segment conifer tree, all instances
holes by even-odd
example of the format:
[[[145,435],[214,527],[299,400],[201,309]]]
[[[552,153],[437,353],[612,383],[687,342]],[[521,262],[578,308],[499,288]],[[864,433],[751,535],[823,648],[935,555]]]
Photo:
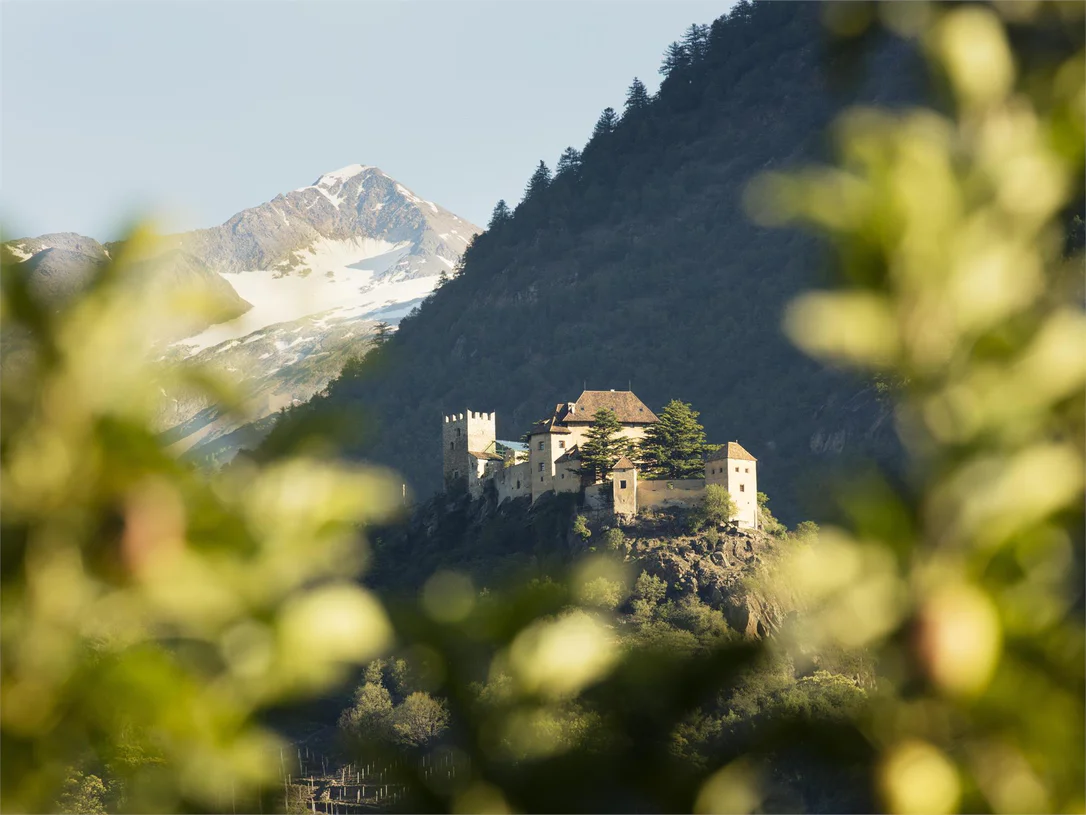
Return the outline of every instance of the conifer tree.
[[[527,184],[523,201],[526,202],[534,199],[540,195],[550,184],[552,179],[551,172],[543,160],[540,160],[539,164],[529,180]]]
[[[649,106],[651,99],[644,84],[635,76],[627,92],[625,104],[625,111],[627,114],[633,111],[646,109]]]
[[[704,429],[696,419],[700,414],[689,405],[678,400],[672,400],[661,412],[658,422],[649,427],[640,445],[640,455],[647,472],[656,477],[681,479],[700,477],[704,471],[704,456],[706,441]]]
[[[490,221],[488,225],[488,229],[492,229],[511,220],[512,214],[505,200],[501,198],[494,207]]]
[[[387,343],[393,334],[393,328],[389,323],[382,321],[377,324],[374,330],[373,341],[377,346],[381,346]]]
[[[600,137],[612,133],[617,125],[618,119],[616,112],[613,108],[607,106],[601,114],[593,130],[591,139],[594,140]]]
[[[668,47],[665,53],[663,62],[658,72],[666,78],[676,71],[688,67],[691,63],[690,55],[684,46],[678,42],[672,42]]]
[[[580,152],[571,146],[564,150],[559,159],[556,168],[556,176],[562,176],[568,173],[576,174],[580,170],[582,158]]]
[[[614,411],[607,408],[600,408],[593,416],[593,421],[580,448],[581,474],[589,476],[590,483],[596,483],[609,474],[614,465],[626,449],[625,440],[619,434],[622,428]]]
[[[708,52],[709,36],[710,29],[708,25],[693,24],[684,32],[682,45],[688,56],[691,64],[696,63],[704,59]]]
[[[450,278],[446,271],[442,269],[439,275],[437,283],[436,288],[441,288],[449,282]]]

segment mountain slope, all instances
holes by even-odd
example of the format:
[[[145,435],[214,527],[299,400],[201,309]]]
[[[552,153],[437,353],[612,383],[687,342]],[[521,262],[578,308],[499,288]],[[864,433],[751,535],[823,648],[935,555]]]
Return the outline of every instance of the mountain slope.
[[[425,200],[375,167],[352,165],[320,176],[314,183],[241,212],[220,226],[164,237],[161,252],[140,279],[144,297],[167,297],[180,286],[195,283],[223,304],[216,321],[189,325],[167,337],[173,343],[162,353],[179,364],[205,364],[238,382],[247,396],[244,415],[227,414],[198,394],[168,393],[158,422],[176,451],[215,461],[226,461],[237,448],[224,438],[259,439],[254,429],[234,437],[233,433],[250,420],[266,431],[267,417],[320,391],[348,360],[365,355],[377,320],[393,325],[432,292],[442,276],[453,270],[479,229],[434,203]],[[117,246],[70,233],[8,241],[0,249],[16,268],[26,272],[44,297],[65,297],[79,290],[90,270],[106,262]]]
[[[828,81],[816,4],[742,4],[712,25],[707,53],[698,63],[672,71],[648,108],[630,110],[612,133],[603,128],[585,147],[582,166],[558,176],[540,195],[519,205],[514,217],[479,236],[465,257],[464,272],[430,299],[372,364],[332,385],[328,397],[292,411],[265,445],[265,455],[318,433],[332,418],[354,417],[357,433],[339,440],[348,454],[371,458],[398,468],[422,496],[440,488],[441,475],[440,416],[456,410],[497,410],[498,438],[516,438],[553,405],[589,388],[632,388],[654,410],[673,397],[694,403],[712,441],[739,440],[760,459],[760,485],[786,520],[824,516],[820,492],[828,467],[853,456],[896,457],[898,448],[885,408],[874,389],[810,361],[791,346],[779,330],[782,308],[792,295],[819,282],[819,247],[800,233],[756,228],[745,215],[740,201],[749,179],[766,169],[793,166],[820,153],[824,129],[844,104],[859,101],[893,104],[915,98],[921,83],[914,54],[900,42],[876,42],[862,87],[834,89]]]

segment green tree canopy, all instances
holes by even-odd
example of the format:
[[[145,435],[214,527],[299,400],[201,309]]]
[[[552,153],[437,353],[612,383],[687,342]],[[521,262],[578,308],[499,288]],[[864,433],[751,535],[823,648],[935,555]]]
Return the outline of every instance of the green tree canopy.
[[[580,169],[582,162],[581,152],[569,145],[563,152],[559,158],[556,168],[556,172],[557,176],[562,176],[568,173],[572,173],[576,174]]]
[[[613,411],[607,408],[601,408],[593,415],[593,422],[581,447],[581,475],[588,475],[594,484],[608,475],[616,462],[626,451],[625,440],[619,435],[622,427]]]
[[[639,454],[647,473],[658,478],[697,478],[703,474],[706,439],[704,429],[697,419],[700,414],[692,409],[691,404],[672,399],[665,407],[659,417],[659,421],[650,427],[640,445]]]
[[[737,513],[738,509],[735,502],[727,488],[721,485],[710,484],[706,486],[700,510],[701,520],[705,523],[715,526],[728,521]]]
[[[494,207],[488,226],[490,230],[512,219],[512,213],[505,200],[501,198]]]
[[[646,109],[649,106],[651,99],[645,86],[639,79],[635,77],[632,82],[627,92],[625,104],[625,110],[628,114],[630,111]]]
[[[544,161],[540,160],[536,169],[530,178],[525,191],[525,195],[523,201],[525,203],[534,199],[538,196],[550,185],[552,178],[551,172]]]
[[[424,692],[417,691],[407,696],[402,703],[395,708],[391,717],[391,727],[394,740],[401,745],[408,747],[423,747],[439,737],[448,726],[449,712],[444,703]]]
[[[607,107],[601,114],[593,130],[591,140],[595,140],[599,137],[607,135],[614,131],[618,123],[618,117],[615,110],[611,107]]]
[[[689,66],[691,63],[691,59],[690,55],[684,46],[678,42],[672,42],[665,52],[664,59],[658,72],[665,77],[669,76],[674,72]]]

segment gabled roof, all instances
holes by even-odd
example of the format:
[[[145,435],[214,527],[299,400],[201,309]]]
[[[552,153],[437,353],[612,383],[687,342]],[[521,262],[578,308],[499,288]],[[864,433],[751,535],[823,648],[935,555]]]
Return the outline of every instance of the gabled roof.
[[[558,463],[574,461],[579,461],[581,457],[580,456],[579,447],[576,445],[570,448],[555,460]]]
[[[731,459],[741,460],[758,461],[737,442],[733,441],[721,446],[720,449],[712,453],[707,457],[706,461],[715,461]]]
[[[622,456],[612,468],[613,471],[628,470],[636,469],[634,465],[627,456]]]
[[[470,451],[467,454],[477,459],[492,460],[496,460],[500,461],[503,460],[502,456],[490,452]]]
[[[537,422],[531,427],[530,434],[532,436],[543,434],[555,433],[564,434],[569,434],[571,431],[566,428],[556,424],[553,417],[549,419]]]
[[[574,403],[558,405],[552,421],[567,425],[574,424],[590,424],[596,411],[604,408],[612,410],[621,424],[650,424],[658,421],[657,416],[631,391],[595,391],[585,390]]]

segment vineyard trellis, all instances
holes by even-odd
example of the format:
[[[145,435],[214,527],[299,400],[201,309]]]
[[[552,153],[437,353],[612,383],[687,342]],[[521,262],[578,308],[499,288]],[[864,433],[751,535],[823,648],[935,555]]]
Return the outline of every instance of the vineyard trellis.
[[[408,785],[404,783],[404,774],[413,773],[426,783],[436,785],[451,784],[467,770],[466,757],[458,757],[450,752],[430,753],[414,758],[397,758],[382,762],[373,761],[363,764],[330,762],[327,756],[306,746],[297,746],[287,754],[287,750],[281,750],[279,760],[283,797],[287,811],[305,810],[326,815],[346,815],[350,813],[391,808],[404,800]]]

